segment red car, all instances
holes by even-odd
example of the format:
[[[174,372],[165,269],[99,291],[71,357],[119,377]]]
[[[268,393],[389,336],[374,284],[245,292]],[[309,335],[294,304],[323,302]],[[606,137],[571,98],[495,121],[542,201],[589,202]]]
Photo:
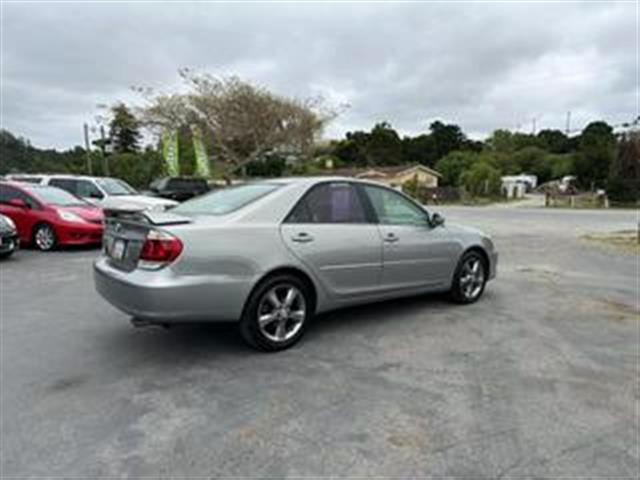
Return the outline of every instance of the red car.
[[[34,184],[11,182],[0,182],[0,213],[12,219],[16,225],[21,244],[30,244],[41,250],[50,250],[58,246],[67,245],[81,245],[98,244],[102,241],[103,225],[103,213],[101,209],[59,188]]]

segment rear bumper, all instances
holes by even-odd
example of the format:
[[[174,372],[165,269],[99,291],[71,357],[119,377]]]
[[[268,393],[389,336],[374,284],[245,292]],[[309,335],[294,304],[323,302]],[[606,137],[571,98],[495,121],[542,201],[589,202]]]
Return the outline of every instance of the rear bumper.
[[[169,268],[155,271],[135,270],[131,272],[124,272],[110,265],[109,260],[104,256],[94,261],[94,279],[96,289],[101,296],[118,309],[128,314],[151,323],[166,323],[222,321],[237,321],[241,315],[244,304],[253,284],[246,279],[236,279],[228,276],[218,275],[196,276],[178,275]]]
[[[83,224],[78,223],[77,225],[73,225],[65,224],[56,228],[56,233],[59,245],[85,245],[100,244],[102,240],[103,230],[103,226],[100,224],[87,223]]]

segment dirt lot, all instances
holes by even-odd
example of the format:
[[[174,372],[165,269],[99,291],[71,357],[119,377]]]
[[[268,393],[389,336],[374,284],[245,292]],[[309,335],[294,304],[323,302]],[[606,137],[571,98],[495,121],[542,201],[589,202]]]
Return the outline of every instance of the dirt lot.
[[[246,349],[230,325],[173,329],[131,329],[125,316],[104,303],[93,290],[90,265],[96,250],[43,254],[26,250],[0,265],[2,476],[132,477],[145,475],[204,476],[284,476],[321,475],[546,477],[571,476],[635,476],[639,468],[638,439],[638,258],[635,252],[603,248],[583,236],[635,228],[636,212],[441,207],[448,221],[475,225],[492,233],[501,255],[499,274],[479,303],[466,307],[452,306],[440,297],[416,298],[332,313],[318,320],[299,347],[279,354],[265,356]]]

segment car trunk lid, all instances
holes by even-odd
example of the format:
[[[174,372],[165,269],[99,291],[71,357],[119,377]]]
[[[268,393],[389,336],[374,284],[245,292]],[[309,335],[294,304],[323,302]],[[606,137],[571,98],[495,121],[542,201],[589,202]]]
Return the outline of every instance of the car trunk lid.
[[[168,212],[155,212],[144,210],[129,208],[127,209],[105,209],[105,227],[103,241],[104,252],[113,266],[124,271],[132,271],[137,268],[143,246],[149,234],[153,230],[162,233],[165,227],[192,223],[191,218]]]

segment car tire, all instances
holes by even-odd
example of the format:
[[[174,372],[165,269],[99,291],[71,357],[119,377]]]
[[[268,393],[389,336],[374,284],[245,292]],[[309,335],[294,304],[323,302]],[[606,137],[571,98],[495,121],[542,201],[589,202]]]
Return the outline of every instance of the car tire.
[[[303,335],[313,315],[314,306],[310,288],[305,282],[293,275],[278,275],[268,278],[257,286],[250,296],[245,306],[239,325],[240,332],[244,340],[252,347],[264,351],[272,352],[286,349],[298,342]]]
[[[463,255],[458,263],[449,295],[452,301],[461,304],[470,304],[476,302],[483,294],[488,277],[488,266],[486,260],[482,254],[477,251],[472,250],[467,252]]]
[[[33,232],[33,245],[38,249],[42,251],[49,251],[54,250],[57,246],[58,240],[55,231],[51,225],[43,223],[36,226]]]
[[[15,251],[16,250],[13,250],[9,251],[0,253],[0,259],[6,259],[10,257]]]

